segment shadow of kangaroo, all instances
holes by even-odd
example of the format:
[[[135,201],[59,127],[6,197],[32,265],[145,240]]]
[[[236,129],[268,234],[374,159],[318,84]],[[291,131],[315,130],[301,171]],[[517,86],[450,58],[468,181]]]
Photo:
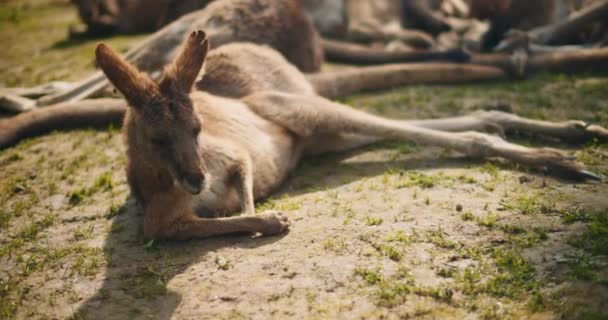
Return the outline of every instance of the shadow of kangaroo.
[[[94,294],[83,301],[73,313],[69,319],[171,319],[182,299],[181,294],[170,289],[166,286],[174,277],[184,272],[193,264],[210,260],[213,266],[214,252],[223,248],[252,249],[271,244],[282,239],[282,236],[274,237],[263,237],[252,239],[248,237],[225,237],[208,240],[194,241],[184,248],[183,243],[167,242],[154,243],[151,247],[142,245],[141,236],[141,209],[131,197],[122,207],[119,215],[113,218],[112,228],[125,231],[108,233],[103,246],[104,253],[110,262],[102,278],[102,282]],[[206,274],[210,276],[224,271],[218,268],[207,270]]]
[[[582,169],[580,164],[555,149],[536,149],[512,144],[498,137],[472,131],[488,124],[479,118],[465,117],[407,122],[374,116],[328,100],[318,95],[307,79],[278,53],[270,48],[253,44],[237,43],[218,48],[207,57],[209,43],[203,31],[197,31],[190,34],[177,57],[166,69],[157,83],[125,61],[108,47],[102,44],[96,50],[97,62],[108,78],[125,97],[129,105],[124,124],[128,160],[127,175],[131,191],[144,210],[144,234],[145,238],[182,240],[238,233],[280,234],[290,226],[287,217],[278,211],[255,212],[254,201],[267,197],[278,188],[303,156],[352,149],[384,139],[395,139],[448,148],[473,157],[502,157],[527,166],[546,168],[554,173],[576,178],[597,177]],[[503,122],[508,126],[541,134],[559,136],[566,130],[582,130],[576,127],[526,119],[503,114]],[[202,218],[210,213],[220,215],[241,210],[243,215],[224,218]],[[191,91],[205,60],[207,61],[203,78],[196,84],[197,90]]]

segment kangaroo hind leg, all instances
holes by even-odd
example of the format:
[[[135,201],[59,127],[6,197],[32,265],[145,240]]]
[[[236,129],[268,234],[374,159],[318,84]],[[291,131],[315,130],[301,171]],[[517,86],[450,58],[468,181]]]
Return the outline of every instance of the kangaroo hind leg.
[[[526,147],[510,143],[498,137],[472,131],[458,132],[445,132],[416,126],[403,121],[389,119],[359,111],[342,104],[332,102],[322,97],[297,95],[274,92],[261,92],[246,98],[245,101],[253,111],[262,117],[274,122],[290,130],[299,136],[309,138],[322,134],[339,133],[347,133],[380,138],[408,141],[423,145],[438,146],[457,151],[469,156],[481,158],[494,157],[502,157],[524,165],[543,169],[565,177],[577,179],[597,178],[597,176],[584,170],[582,165],[558,150],[545,148],[538,149]]]

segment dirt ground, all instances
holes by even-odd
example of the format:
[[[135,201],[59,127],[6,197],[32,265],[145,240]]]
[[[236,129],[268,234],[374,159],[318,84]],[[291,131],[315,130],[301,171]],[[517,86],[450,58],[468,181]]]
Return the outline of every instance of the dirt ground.
[[[118,128],[53,133],[23,142],[0,153],[0,319],[397,319],[608,319],[608,192],[605,182],[573,184],[498,160],[475,160],[437,148],[400,143],[384,143],[356,152],[305,159],[274,197],[258,205],[258,210],[275,209],[285,212],[292,221],[291,231],[278,237],[237,236],[169,243],[144,242],[142,235],[142,211],[130,197],[124,174],[125,154]],[[370,112],[398,118],[418,118],[465,114],[497,101],[510,104],[518,114],[556,121],[573,118],[608,126],[608,77],[604,74],[574,75],[539,75],[525,81],[476,84],[460,86],[417,86],[343,98],[344,102]],[[0,41],[8,50],[0,51],[0,79],[2,86],[27,86],[58,79],[74,80],[92,70],[93,46],[101,40],[123,50],[144,35],[80,41],[66,41],[67,27],[78,22],[67,1],[0,1]],[[534,137],[516,136],[509,138],[527,145],[561,147],[579,158],[593,171],[608,176],[608,145],[593,141],[576,146]]]

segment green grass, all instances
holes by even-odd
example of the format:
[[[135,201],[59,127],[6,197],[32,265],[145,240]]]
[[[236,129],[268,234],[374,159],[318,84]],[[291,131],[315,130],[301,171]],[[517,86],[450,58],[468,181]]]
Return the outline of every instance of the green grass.
[[[280,197],[276,198],[271,198],[261,203],[256,204],[256,212],[261,212],[269,210],[288,211],[296,211],[301,207],[301,203],[291,198],[289,195],[285,194]]]
[[[446,178],[441,174],[430,175],[432,174],[426,174],[421,172],[411,171],[405,172],[405,176],[401,182],[397,184],[397,188],[407,188],[415,186],[419,187],[423,189],[431,188],[437,185]]]
[[[142,39],[142,35],[83,40],[70,40],[68,36],[68,30],[70,26],[79,24],[77,13],[66,0],[54,0],[32,1],[9,1],[0,7],[0,39],[3,43],[10,44],[10,50],[1,50],[0,55],[0,82],[5,86],[30,86],[58,80],[65,81],[72,81],[77,80],[85,76],[94,69],[94,47],[101,41],[107,43],[118,50],[123,51],[134,41]]]
[[[466,211],[462,213],[461,216],[460,216],[463,221],[471,221],[475,219],[475,217],[472,212],[468,211]]]
[[[355,268],[354,275],[364,280],[367,285],[374,288],[373,294],[377,305],[385,307],[394,307],[406,301],[408,295],[415,295],[423,297],[430,297],[440,302],[447,302],[451,301],[454,292],[451,288],[443,286],[431,287],[417,285],[409,274],[406,269],[401,269],[397,275],[388,278],[384,276],[379,268],[374,269],[362,268]]]
[[[526,193],[524,194],[520,194],[514,197],[503,199],[501,201],[501,209],[505,210],[512,211],[522,214],[545,214],[550,213],[555,211],[555,203],[551,202],[548,197],[543,197],[542,195],[533,193],[534,194]]]
[[[477,224],[477,225],[489,228],[493,228],[496,226],[496,222],[498,218],[497,214],[491,213],[487,213],[485,216],[481,217],[476,217],[475,220]]]
[[[454,249],[459,245],[455,242],[450,240],[445,236],[447,235],[440,227],[439,229],[433,230],[428,231],[427,234],[426,241],[435,245],[438,247],[445,249]]]
[[[376,217],[368,217],[370,216],[366,217],[366,224],[369,226],[378,226],[382,224],[384,220],[382,218]]]
[[[588,222],[593,220],[594,213],[591,210],[582,208],[577,206],[574,206],[562,211],[561,214],[563,222],[569,224],[577,222]]]
[[[496,275],[490,278],[485,287],[485,291],[491,294],[503,297],[513,298],[521,295],[539,287],[540,283],[535,278],[535,269],[520,253],[515,250],[509,249],[501,249],[499,248],[492,251],[491,255],[495,262],[498,272]]]
[[[99,176],[90,187],[84,188],[80,188],[72,192],[68,195],[69,203],[74,206],[80,204],[88,198],[95,194],[99,192],[104,192],[111,191],[115,183],[112,179],[112,174],[108,172]]]
[[[582,249],[594,255],[608,255],[608,212],[604,211],[594,215],[588,223],[583,233],[574,237],[568,242],[575,247]]]

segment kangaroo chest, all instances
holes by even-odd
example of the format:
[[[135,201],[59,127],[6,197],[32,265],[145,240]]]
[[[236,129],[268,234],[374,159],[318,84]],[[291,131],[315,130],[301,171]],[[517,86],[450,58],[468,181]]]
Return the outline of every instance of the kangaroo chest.
[[[201,154],[207,169],[205,189],[194,200],[195,210],[199,213],[225,213],[238,211],[241,205],[238,187],[240,182],[237,175],[245,160],[251,162],[250,168],[253,179],[253,190],[254,198],[258,199],[266,197],[282,183],[301,157],[301,147],[299,142],[293,135],[283,128],[258,116],[245,105],[237,100],[216,98],[214,106],[205,106],[200,110],[203,121],[203,133],[201,137]]]

